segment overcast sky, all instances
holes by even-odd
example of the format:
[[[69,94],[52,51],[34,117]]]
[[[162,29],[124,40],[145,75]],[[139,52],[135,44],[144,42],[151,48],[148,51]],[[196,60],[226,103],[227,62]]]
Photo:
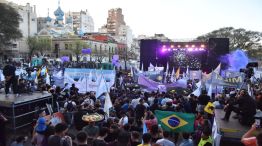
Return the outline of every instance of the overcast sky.
[[[227,26],[232,26],[236,28],[244,28],[249,30],[260,31],[262,32],[262,0],[61,0],[61,7],[64,12],[73,11],[88,10],[94,20],[95,26],[95,31],[106,23],[107,11],[111,8],[122,8],[126,24],[130,26],[135,36],[143,34],[148,35],[152,35],[156,33],[162,33],[172,39],[194,38],[198,36],[219,28]],[[54,18],[53,12],[54,12],[58,5],[58,0],[8,0],[20,4],[24,5],[29,2],[32,5],[36,5],[37,13],[38,16],[47,16],[47,9],[50,8],[50,16]]]

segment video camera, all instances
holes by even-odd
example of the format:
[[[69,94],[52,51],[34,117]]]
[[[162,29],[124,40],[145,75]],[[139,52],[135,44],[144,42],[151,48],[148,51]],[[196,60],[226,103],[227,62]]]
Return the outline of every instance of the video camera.
[[[241,72],[245,73],[245,77],[246,79],[250,79],[254,74],[254,69],[252,68],[258,67],[258,62],[249,62],[246,66],[246,68],[240,69],[240,73]]]

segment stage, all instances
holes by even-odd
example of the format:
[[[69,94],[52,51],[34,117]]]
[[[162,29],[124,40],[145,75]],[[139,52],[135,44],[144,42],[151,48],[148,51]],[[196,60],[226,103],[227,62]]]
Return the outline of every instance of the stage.
[[[251,127],[241,125],[237,119],[232,118],[235,114],[236,113],[232,112],[231,116],[229,120],[230,121],[224,121],[220,119],[223,118],[225,114],[225,112],[221,109],[215,109],[215,120],[217,127],[217,131],[220,136],[221,134],[221,139],[220,144],[221,146],[226,145],[228,145],[224,143],[230,143],[234,142],[235,145],[236,143],[241,146],[241,141],[240,143],[241,138],[250,128]]]
[[[52,98],[51,94],[47,93],[44,93],[36,92],[32,94],[22,94],[21,96],[17,97],[16,98],[14,94],[10,94],[7,98],[4,93],[0,93],[0,110],[7,118],[9,120],[7,124],[7,128],[14,130],[14,131],[19,128],[29,125],[33,122],[33,119],[35,119],[36,113],[40,108],[43,109],[47,109],[46,104],[46,103],[53,104]]]

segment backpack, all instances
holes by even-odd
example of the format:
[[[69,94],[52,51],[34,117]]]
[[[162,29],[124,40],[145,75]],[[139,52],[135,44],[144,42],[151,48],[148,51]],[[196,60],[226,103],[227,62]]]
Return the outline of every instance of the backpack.
[[[68,102],[66,109],[68,110],[66,111],[72,112],[74,110],[74,106],[72,100],[70,103],[68,100],[67,104]]]

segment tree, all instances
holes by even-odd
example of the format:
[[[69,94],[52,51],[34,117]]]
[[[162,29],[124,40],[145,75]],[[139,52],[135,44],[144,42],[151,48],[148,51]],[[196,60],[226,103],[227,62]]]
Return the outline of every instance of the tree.
[[[30,59],[31,59],[35,51],[37,50],[38,46],[37,37],[28,37],[27,39],[27,43],[29,50],[29,55]]]
[[[11,44],[11,41],[14,40],[18,39],[22,37],[22,34],[20,30],[19,29],[19,22],[21,19],[20,15],[18,13],[15,9],[8,5],[4,3],[0,3],[0,37],[0,52],[4,52],[2,51],[1,50],[2,49]]]
[[[76,40],[74,43],[74,45],[72,49],[73,53],[76,55],[77,62],[79,62],[79,56],[82,52],[82,49],[87,47],[87,45],[84,41],[80,40]]]
[[[197,37],[196,41],[206,41],[210,38],[229,38],[230,44],[230,50],[234,50],[238,48],[243,49],[248,51],[252,49],[254,49],[254,47],[261,46],[260,42],[262,39],[262,34],[261,32],[253,31],[246,30],[242,28],[236,29],[232,27],[224,27],[201,36]]]
[[[40,38],[35,36],[33,37],[28,37],[27,40],[27,44],[29,48],[29,57],[31,58],[33,54],[37,51],[38,51],[41,53],[39,54],[43,56],[45,51],[49,49],[51,49],[51,39],[49,38],[44,38],[40,37]]]
[[[40,51],[41,55],[44,55],[44,53],[46,50],[50,50],[51,48],[51,39],[50,38],[42,37],[40,38],[38,38],[37,45],[38,45],[38,49],[36,50]]]

